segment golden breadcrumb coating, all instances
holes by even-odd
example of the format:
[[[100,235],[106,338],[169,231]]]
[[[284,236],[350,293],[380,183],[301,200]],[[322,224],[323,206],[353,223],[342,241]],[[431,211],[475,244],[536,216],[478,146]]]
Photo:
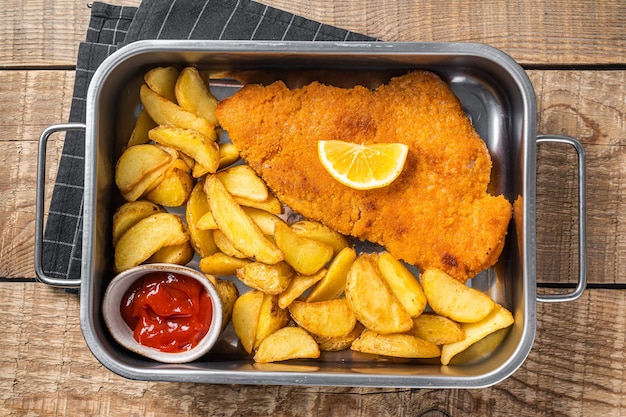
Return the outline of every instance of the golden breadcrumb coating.
[[[487,193],[491,170],[491,159],[484,141],[478,135],[449,86],[434,74],[424,71],[415,71],[396,78],[374,90],[359,86],[347,89],[315,83],[291,91],[280,81],[267,86],[248,85],[218,105],[217,117],[246,162],[261,176],[281,201],[303,216],[319,221],[342,233],[380,244],[395,256],[422,269],[429,267],[439,268],[463,282],[496,262],[502,250],[511,213],[511,204],[502,196],[495,197]],[[362,191],[352,189],[334,180],[321,165],[317,153],[317,141],[335,139],[360,143],[399,142],[409,145],[409,154],[402,174],[388,187]]]

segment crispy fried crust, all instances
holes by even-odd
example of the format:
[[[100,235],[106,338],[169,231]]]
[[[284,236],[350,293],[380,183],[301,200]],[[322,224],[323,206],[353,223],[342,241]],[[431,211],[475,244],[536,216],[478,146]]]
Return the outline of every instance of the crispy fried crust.
[[[395,256],[421,268],[436,267],[463,281],[494,264],[502,250],[512,207],[503,196],[491,196],[486,191],[490,179],[491,161],[486,145],[473,128],[456,97],[447,84],[430,72],[416,71],[394,79],[374,91],[358,86],[349,90],[315,83],[291,91],[280,81],[267,86],[248,85],[218,105],[217,114],[219,121],[250,166],[261,175],[280,200],[306,217],[320,221],[340,232],[383,245]],[[409,154],[402,175],[388,187],[358,192],[337,182],[324,170],[317,156],[317,141],[333,139],[362,143],[401,142],[410,146]]]

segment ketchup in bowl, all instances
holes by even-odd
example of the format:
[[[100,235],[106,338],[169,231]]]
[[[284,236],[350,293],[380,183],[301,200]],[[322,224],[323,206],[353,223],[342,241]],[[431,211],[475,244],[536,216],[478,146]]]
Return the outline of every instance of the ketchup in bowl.
[[[213,303],[205,287],[195,279],[171,272],[156,271],[148,274],[137,280],[126,292],[120,304],[120,311],[123,319],[133,332],[133,336],[138,343],[165,352],[175,353],[191,350],[208,333],[211,324],[213,313]]]

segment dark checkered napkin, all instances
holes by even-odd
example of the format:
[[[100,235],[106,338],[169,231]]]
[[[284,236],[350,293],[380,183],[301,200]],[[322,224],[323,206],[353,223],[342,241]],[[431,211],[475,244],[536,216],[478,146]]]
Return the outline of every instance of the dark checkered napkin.
[[[272,40],[329,41],[366,41],[372,38],[314,21],[249,0],[144,0],[138,8],[117,6],[96,2],[91,5],[91,17],[85,41],[79,46],[70,122],[85,122],[85,101],[91,77],[102,61],[122,45],[143,39]],[[84,166],[84,133],[67,132],[44,235],[42,264],[45,274],[52,278],[69,279],[80,279],[82,236],[83,184]]]

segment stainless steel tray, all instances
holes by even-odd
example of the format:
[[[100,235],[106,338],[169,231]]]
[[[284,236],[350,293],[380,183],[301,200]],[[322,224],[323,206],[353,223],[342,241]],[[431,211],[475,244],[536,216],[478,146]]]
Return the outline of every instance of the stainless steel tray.
[[[80,286],[80,324],[87,344],[99,361],[113,372],[131,379],[240,384],[275,384],[347,386],[476,388],[492,385],[509,376],[522,365],[532,346],[536,329],[535,214],[536,129],[536,107],[534,91],[523,69],[507,55],[486,45],[453,43],[340,43],[221,41],[141,41],[122,48],[103,63],[93,77],[87,100],[83,259]],[[503,194],[514,204],[515,210],[503,252],[497,265],[469,281],[471,285],[486,292],[513,312],[516,322],[509,330],[492,336],[503,340],[495,349],[489,349],[489,339],[475,347],[462,363],[442,366],[435,361],[372,359],[349,352],[324,354],[320,359],[257,365],[238,348],[231,328],[224,332],[220,347],[203,359],[186,365],[163,365],[135,355],[115,344],[104,326],[100,305],[105,288],[112,275],[111,218],[119,201],[113,181],[115,161],[129,135],[140,107],[138,93],[145,71],[159,65],[195,66],[211,75],[211,90],[220,98],[230,95],[240,86],[240,81],[266,82],[284,78],[293,87],[315,79],[331,84],[348,87],[360,83],[373,87],[411,69],[425,69],[435,72],[450,84],[490,151],[493,161],[491,194]],[[558,296],[541,296],[541,301],[568,301],[578,297],[585,286],[584,215],[584,151],[575,139],[564,137],[544,137],[539,140],[563,141],[575,147],[580,156],[580,283],[574,292]],[[42,136],[43,145],[52,131],[78,127],[62,125],[48,129]]]

